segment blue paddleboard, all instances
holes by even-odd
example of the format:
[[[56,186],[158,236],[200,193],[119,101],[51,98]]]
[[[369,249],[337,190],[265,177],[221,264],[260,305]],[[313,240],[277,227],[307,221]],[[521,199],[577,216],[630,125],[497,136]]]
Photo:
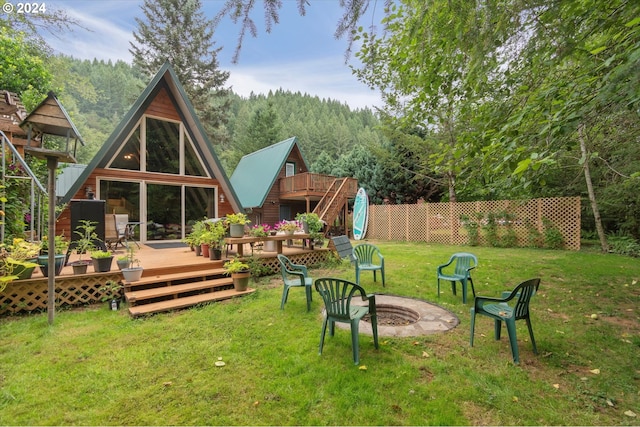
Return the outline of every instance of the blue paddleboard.
[[[355,240],[360,240],[364,238],[367,230],[368,214],[368,208],[369,202],[368,197],[364,188],[359,188],[355,198],[353,213],[353,234]]]

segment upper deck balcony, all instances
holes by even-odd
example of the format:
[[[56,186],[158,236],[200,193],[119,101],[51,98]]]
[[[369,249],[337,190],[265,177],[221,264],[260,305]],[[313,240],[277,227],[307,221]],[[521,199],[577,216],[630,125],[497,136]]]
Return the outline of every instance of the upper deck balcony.
[[[346,179],[346,184],[343,188],[347,197],[352,198],[357,194],[357,180],[353,178],[340,178],[328,175],[309,173],[302,173],[280,179],[279,187],[281,199],[300,200],[319,200],[329,191],[335,192]]]

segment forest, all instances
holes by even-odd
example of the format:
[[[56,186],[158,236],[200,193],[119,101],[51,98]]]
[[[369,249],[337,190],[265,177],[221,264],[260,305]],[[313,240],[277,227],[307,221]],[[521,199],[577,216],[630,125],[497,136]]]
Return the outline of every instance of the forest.
[[[360,26],[351,36],[362,44],[356,55],[364,65],[355,71],[360,79],[383,94],[386,105],[381,110],[351,109],[341,102],[283,90],[243,98],[228,90],[220,111],[224,117],[209,135],[228,176],[243,155],[295,135],[313,172],[355,177],[369,192],[372,203],[415,203],[421,201],[516,199],[581,195],[583,201],[582,224],[585,237],[600,238],[623,238],[627,244],[637,247],[640,236],[640,55],[640,7],[631,2],[570,1],[545,5],[533,1],[511,2],[502,11],[493,1],[481,2],[485,7],[473,8],[463,1],[438,1],[420,2],[405,0],[386,10],[384,35]],[[149,81],[149,71],[135,63],[92,61],[49,54],[42,40],[25,35],[16,22],[0,21],[0,88],[19,93],[27,107],[33,108],[47,91],[53,89],[66,107],[87,144],[78,156],[81,163],[88,163]]]

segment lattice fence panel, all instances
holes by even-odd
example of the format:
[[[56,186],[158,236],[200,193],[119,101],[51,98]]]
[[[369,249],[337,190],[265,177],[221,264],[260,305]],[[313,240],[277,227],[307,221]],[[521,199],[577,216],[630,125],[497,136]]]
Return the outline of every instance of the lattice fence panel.
[[[428,228],[426,226],[428,204],[420,204],[416,205],[416,209],[407,209],[406,218],[406,240],[413,241],[425,241],[427,238],[427,232]]]
[[[561,232],[567,249],[580,250],[580,197],[568,197],[513,201],[508,200],[404,205],[370,205],[368,229],[367,237],[372,239],[389,240],[414,240],[447,244],[461,245],[469,243],[469,236],[460,217],[467,216],[473,220],[479,215],[486,220],[480,222],[479,245],[488,245],[485,228],[487,214],[492,213],[498,215],[502,213],[510,214],[513,220],[508,223],[498,220],[498,236],[503,239],[510,227],[514,232],[519,246],[531,246],[532,228],[542,235],[544,232],[543,219],[547,219]]]
[[[430,242],[433,242],[445,244],[453,244],[451,235],[452,231],[452,221],[450,205],[449,203],[435,203],[430,205],[428,218],[429,222],[429,228]]]
[[[48,280],[44,278],[18,281],[10,283],[0,295],[0,314],[42,311],[47,310],[48,296]],[[99,289],[106,281],[111,280],[117,281],[121,280],[121,275],[118,271],[110,275],[102,275],[98,278],[89,276],[56,277],[56,307],[84,305],[98,302],[101,297]]]

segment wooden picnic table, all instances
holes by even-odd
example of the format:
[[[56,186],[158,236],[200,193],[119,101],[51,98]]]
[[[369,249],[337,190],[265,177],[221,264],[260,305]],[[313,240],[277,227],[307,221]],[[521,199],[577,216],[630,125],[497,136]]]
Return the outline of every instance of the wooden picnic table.
[[[246,236],[235,238],[237,237],[229,237],[225,238],[225,244],[237,245],[237,253],[241,258],[243,255],[243,248],[244,244],[248,244],[252,245],[257,242],[276,241],[276,251],[279,255],[283,253],[283,242],[287,240],[295,240],[302,239],[304,242],[310,238],[310,234],[302,233],[296,233],[292,235],[286,234],[279,234],[266,236],[262,237]]]

